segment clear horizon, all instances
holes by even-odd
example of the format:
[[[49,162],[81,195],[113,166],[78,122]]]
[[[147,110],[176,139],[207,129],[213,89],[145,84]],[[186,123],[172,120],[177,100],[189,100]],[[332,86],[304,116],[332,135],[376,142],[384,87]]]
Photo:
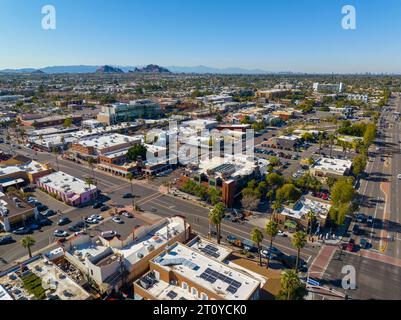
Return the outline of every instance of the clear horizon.
[[[176,0],[162,1],[117,1],[96,6],[94,1],[84,0],[78,3],[56,0],[50,2],[56,9],[56,30],[43,30],[41,26],[43,1],[36,0],[15,2],[10,0],[2,0],[0,4],[0,30],[4,46],[0,53],[0,69],[41,68],[49,66],[98,65],[134,66],[152,64],[171,66],[193,67],[201,65],[219,69],[230,68],[257,69],[274,72],[289,72],[317,74],[331,74],[380,73],[401,74],[401,42],[397,40],[401,32],[401,1],[389,0],[385,4],[376,0],[355,0],[350,3],[340,0],[323,1],[315,0],[305,0],[300,3],[289,0],[278,1],[234,1],[222,0],[216,3],[212,1],[192,2]],[[351,3],[356,9],[356,30],[344,30],[341,26],[343,15],[340,8]]]

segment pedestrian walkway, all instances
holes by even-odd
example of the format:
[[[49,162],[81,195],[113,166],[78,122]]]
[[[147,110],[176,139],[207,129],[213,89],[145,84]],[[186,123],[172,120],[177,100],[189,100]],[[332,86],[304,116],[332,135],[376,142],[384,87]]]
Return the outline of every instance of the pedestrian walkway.
[[[337,247],[335,246],[322,246],[318,254],[313,261],[309,269],[308,273],[310,277],[318,279],[322,279],[327,268],[337,249]]]
[[[371,251],[368,251],[362,250],[360,254],[363,257],[367,258],[381,262],[393,265],[399,267],[401,267],[401,259],[384,255],[383,254]]]

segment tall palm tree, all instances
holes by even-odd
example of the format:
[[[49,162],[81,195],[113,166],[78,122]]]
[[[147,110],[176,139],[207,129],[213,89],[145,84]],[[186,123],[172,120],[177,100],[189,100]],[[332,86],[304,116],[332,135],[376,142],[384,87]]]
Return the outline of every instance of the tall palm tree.
[[[256,244],[258,248],[259,260],[260,266],[262,266],[261,246],[261,242],[262,242],[264,237],[263,234],[259,228],[255,227],[251,232],[251,240]]]
[[[271,249],[273,245],[273,241],[274,237],[278,234],[278,223],[272,220],[270,220],[266,225],[266,232],[267,234],[270,238],[270,247],[267,264],[267,268],[269,268],[270,256]]]
[[[29,258],[32,258],[31,246],[35,245],[36,241],[30,236],[25,236],[27,237],[22,238],[20,242],[22,246],[28,250]]]
[[[294,235],[292,241],[293,246],[297,249],[297,256],[295,268],[295,271],[298,272],[298,267],[300,256],[301,249],[304,248],[307,242],[306,236],[307,237],[306,233],[301,231],[297,231]]]
[[[94,167],[95,159],[92,157],[88,157],[87,160],[89,167],[91,168],[93,180],[95,183],[96,186],[96,180],[95,176]]]
[[[313,222],[315,221],[316,217],[316,213],[314,211],[310,210],[306,215],[307,221],[308,219],[309,235],[309,239],[313,238],[312,237],[312,232]]]
[[[58,153],[58,148],[54,147],[52,149],[52,153],[54,154],[56,161],[57,166],[57,170],[59,171],[59,167],[58,156],[59,151]]]
[[[221,230],[221,223],[225,213],[225,208],[224,204],[220,202],[221,203],[216,204],[213,209],[209,212],[209,228],[211,223],[212,224],[216,226],[217,239],[217,243],[220,244]]]
[[[333,146],[335,138],[335,135],[334,134],[330,134],[329,136],[330,148],[330,157],[332,157]]]
[[[277,212],[282,206],[282,205],[281,201],[280,201],[276,199],[272,205],[273,213],[273,220],[276,221],[276,216]]]
[[[281,275],[280,283],[281,285],[281,289],[287,294],[286,296],[287,300],[291,300],[295,298],[295,293],[297,288],[299,287],[301,283],[299,278],[297,274],[294,270],[285,270]]]
[[[92,186],[93,182],[92,178],[88,177],[85,178],[85,182],[88,186],[90,190],[91,188],[91,184]],[[91,193],[92,202],[94,199],[94,198]]]
[[[131,172],[127,174],[127,177],[130,182],[130,185],[132,197],[132,204],[133,210],[136,210],[135,199],[133,185],[132,181],[134,177],[132,173]]]

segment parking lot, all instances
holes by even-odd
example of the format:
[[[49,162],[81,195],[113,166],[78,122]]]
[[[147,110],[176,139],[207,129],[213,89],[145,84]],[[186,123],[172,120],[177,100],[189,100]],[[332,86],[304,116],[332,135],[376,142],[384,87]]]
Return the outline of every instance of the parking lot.
[[[38,189],[36,189],[33,194],[33,198],[34,197],[41,203],[45,205],[49,208],[57,212],[65,212],[71,210],[73,210],[73,207],[71,207],[64,203],[54,198],[49,195]]]

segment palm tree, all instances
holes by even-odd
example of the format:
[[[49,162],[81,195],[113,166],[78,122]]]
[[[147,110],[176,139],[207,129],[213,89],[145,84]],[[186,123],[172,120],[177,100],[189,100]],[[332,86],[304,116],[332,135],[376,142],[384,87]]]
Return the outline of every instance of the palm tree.
[[[136,210],[135,202],[134,197],[135,199],[134,194],[133,185],[132,181],[134,177],[132,173],[128,173],[127,176],[128,180],[130,181],[130,185],[132,197],[132,204],[133,210]]]
[[[313,222],[315,221],[316,217],[316,213],[314,211],[310,210],[306,215],[307,221],[308,219],[309,235],[309,241],[312,237],[312,232]]]
[[[330,148],[330,157],[332,157],[333,146],[335,138],[334,134],[330,134],[329,136]]]
[[[20,242],[22,246],[28,250],[29,258],[32,258],[31,246],[35,245],[36,241],[31,237],[29,236],[25,236],[27,237],[22,238]]]
[[[220,202],[221,203],[216,204],[214,208],[209,212],[209,235],[210,233],[210,224],[212,224],[216,226],[217,239],[217,243],[220,244],[221,228],[221,222],[224,216],[225,212],[225,208],[224,204]]]
[[[272,220],[270,220],[266,225],[266,232],[269,237],[270,235],[270,247],[267,264],[267,268],[269,268],[270,256],[271,249],[273,245],[273,241],[274,237],[278,234],[278,223]]]
[[[276,221],[276,217],[277,211],[281,208],[282,204],[281,201],[277,200],[272,204],[273,214],[273,220]]]
[[[255,243],[256,243],[258,248],[259,260],[260,266],[262,266],[262,265],[261,246],[262,245],[260,245],[263,240],[264,237],[262,232],[258,229],[260,228],[255,227],[251,232],[251,240]]]
[[[93,182],[92,178],[88,177],[86,179],[85,177],[85,182],[88,186],[90,191],[91,188],[91,184],[92,186]],[[92,200],[93,202],[94,198],[92,194],[91,195]]]
[[[300,285],[300,280],[297,274],[294,270],[286,270],[281,274],[280,285],[281,283],[281,287],[282,291],[288,295],[286,296],[287,300],[291,300],[295,298],[295,294],[296,290]]]
[[[95,186],[96,184],[96,180],[95,176],[94,167],[95,159],[92,157],[88,157],[87,161],[90,168],[91,168],[92,172],[93,181],[95,181]]]
[[[306,236],[307,236],[305,232],[299,231],[294,234],[292,241],[293,246],[297,249],[297,256],[295,268],[295,271],[298,272],[298,267],[300,256],[300,252],[302,248],[304,248],[307,242]]]
[[[319,155],[321,155],[323,140],[323,135],[320,131],[318,138],[319,146]]]
[[[52,149],[52,153],[54,154],[56,161],[57,166],[57,170],[59,171],[59,167],[58,156],[58,148],[54,147]]]

